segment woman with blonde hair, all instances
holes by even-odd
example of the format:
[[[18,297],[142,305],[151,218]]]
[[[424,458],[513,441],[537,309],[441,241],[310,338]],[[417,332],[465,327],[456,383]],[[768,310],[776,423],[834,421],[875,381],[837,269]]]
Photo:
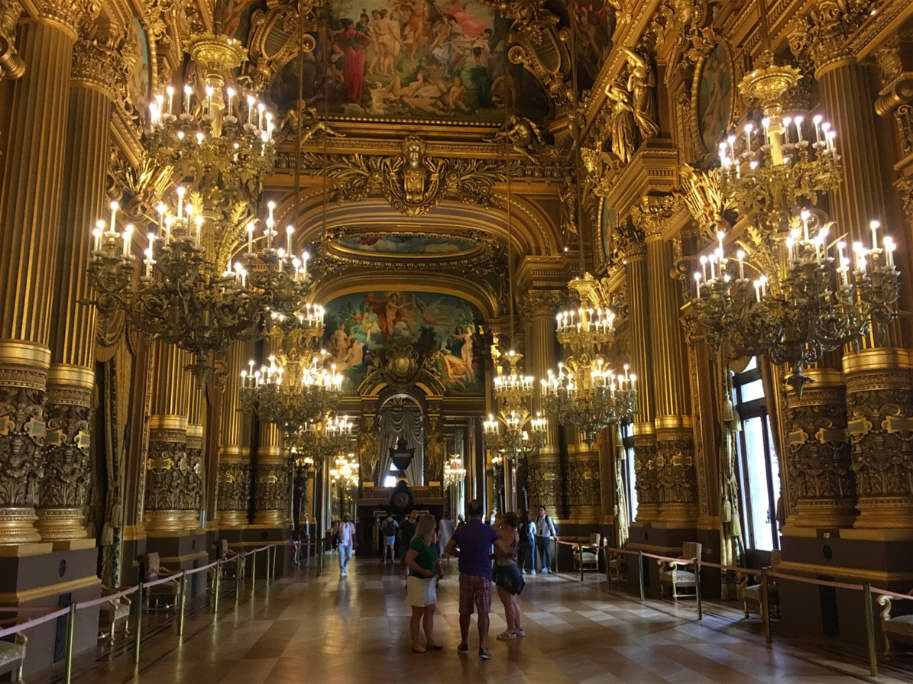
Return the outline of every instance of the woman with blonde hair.
[[[420,517],[416,526],[416,530],[404,559],[409,575],[407,582],[407,599],[412,608],[412,614],[410,623],[412,647],[414,653],[423,653],[429,650],[438,650],[443,647],[433,640],[433,622],[437,598],[436,589],[436,580],[443,577],[437,544],[436,521],[432,515],[426,514]],[[425,644],[422,645],[420,632],[423,627],[425,635]]]

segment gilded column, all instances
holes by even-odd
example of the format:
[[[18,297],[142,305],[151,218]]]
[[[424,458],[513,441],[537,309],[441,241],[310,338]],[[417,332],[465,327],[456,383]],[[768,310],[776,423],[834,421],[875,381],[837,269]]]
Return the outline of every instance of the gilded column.
[[[149,443],[147,456],[144,519],[148,536],[185,531],[194,509],[193,500],[188,496],[187,479],[191,466],[187,451],[188,418],[190,401],[190,383],[186,367],[190,360],[189,354],[158,340],[156,344],[152,404],[152,413],[149,420]]]
[[[0,252],[0,411],[0,543],[27,543],[41,539],[35,527],[46,432],[44,405],[50,359],[50,329],[54,266],[60,219],[60,199],[63,186],[71,64],[76,33],[89,8],[89,2],[75,1],[38,3],[36,16],[25,21],[19,34],[18,54],[28,67],[24,75],[10,86],[8,140],[0,183],[0,239],[5,246]],[[1,12],[5,16],[11,8],[7,2]]]
[[[568,458],[564,490],[569,515],[567,522],[593,529],[602,522],[602,500],[599,451],[597,439],[591,444],[586,442],[576,429],[566,429]]]
[[[219,458],[218,503],[218,521],[220,528],[236,528],[245,525],[249,521],[247,517],[251,475],[250,454],[249,416],[240,410],[240,386],[239,377],[244,361],[244,346],[240,343],[236,343],[229,349],[226,380],[222,403],[221,422],[222,445]]]
[[[557,367],[557,344],[554,327],[555,314],[560,298],[559,290],[528,290],[522,303],[522,314],[527,327],[526,338],[526,372],[537,378],[545,377],[548,370]],[[541,505],[545,506],[551,515],[557,515],[557,509],[560,502],[561,488],[558,431],[556,421],[550,418],[547,444],[536,454],[528,458],[527,484],[530,509],[535,509]]]
[[[694,464],[694,447],[690,407],[690,393],[687,354],[682,327],[680,323],[681,293],[677,281],[673,279],[674,262],[672,241],[663,238],[664,229],[679,207],[676,199],[670,195],[644,197],[640,207],[636,207],[632,213],[635,223],[639,223],[645,232],[647,269],[651,275],[649,283],[650,342],[653,367],[652,379],[656,436],[656,469],[658,480],[659,519],[666,526],[678,528],[696,527],[698,515],[696,470]]]
[[[53,541],[86,537],[85,516],[91,476],[90,453],[94,375],[95,308],[84,303],[91,295],[87,277],[87,267],[90,254],[90,227],[102,213],[105,190],[111,103],[118,80],[118,66],[122,59],[114,36],[102,35],[96,22],[91,22],[75,44],[69,99],[69,127],[59,247],[56,260],[54,313],[51,323],[51,343],[52,361],[49,372],[45,411],[48,430],[44,463],[44,474],[39,491],[38,526],[43,540]]]
[[[202,383],[198,378],[194,377],[191,384],[186,445],[187,463],[187,469],[182,471],[183,498],[187,505],[193,507],[186,509],[184,516],[186,528],[192,530],[200,527],[200,517],[203,506],[204,478],[204,450],[205,416],[204,388]]]
[[[629,311],[631,368],[638,378],[637,387],[638,391],[637,408],[634,420],[635,470],[635,483],[638,499],[638,509],[635,524],[649,523],[657,518],[659,509],[658,474],[656,470],[656,439],[654,419],[655,413],[652,382],[653,374],[649,329],[650,308],[645,243],[642,229],[627,222],[624,231],[618,235],[621,249],[625,256],[625,282]]]
[[[289,468],[282,451],[280,430],[273,424],[261,423],[259,444],[257,450],[254,478],[254,524],[264,527],[273,528],[283,527],[288,516]]]

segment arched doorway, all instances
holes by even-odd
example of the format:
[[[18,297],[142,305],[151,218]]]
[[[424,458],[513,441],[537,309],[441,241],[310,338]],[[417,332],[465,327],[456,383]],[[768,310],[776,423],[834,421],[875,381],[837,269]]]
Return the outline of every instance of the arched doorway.
[[[383,487],[394,487],[398,479],[404,477],[410,486],[425,486],[425,437],[424,412],[421,403],[412,395],[405,393],[397,393],[385,399],[378,412],[378,455],[379,466],[376,485]],[[414,450],[414,457],[404,472],[400,471],[391,461],[391,451],[401,439],[406,449]]]

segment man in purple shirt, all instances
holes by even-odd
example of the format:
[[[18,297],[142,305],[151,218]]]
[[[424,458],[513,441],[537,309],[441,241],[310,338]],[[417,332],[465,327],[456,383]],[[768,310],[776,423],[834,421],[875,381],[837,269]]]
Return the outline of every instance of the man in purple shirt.
[[[458,653],[463,654],[468,652],[468,636],[471,616],[475,608],[478,615],[479,647],[479,656],[483,661],[490,658],[487,644],[491,598],[491,583],[492,569],[491,562],[492,546],[498,537],[497,532],[490,526],[482,522],[483,512],[481,502],[474,500],[467,505],[468,522],[456,530],[447,545],[446,553],[457,556],[459,560],[460,583],[459,606],[461,641],[458,647]]]

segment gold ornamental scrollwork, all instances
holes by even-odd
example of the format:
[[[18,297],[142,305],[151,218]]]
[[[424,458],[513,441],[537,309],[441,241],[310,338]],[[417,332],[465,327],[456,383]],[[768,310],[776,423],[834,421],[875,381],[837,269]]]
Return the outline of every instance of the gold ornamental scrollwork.
[[[17,0],[11,0],[0,5],[0,82],[7,80],[14,80],[22,77],[26,70],[26,65],[15,48],[16,27],[23,10],[21,3]]]
[[[126,33],[107,22],[97,19],[83,28],[73,50],[72,80],[98,89],[109,98],[114,99],[117,92],[124,89],[129,78],[133,57],[128,54]]]

